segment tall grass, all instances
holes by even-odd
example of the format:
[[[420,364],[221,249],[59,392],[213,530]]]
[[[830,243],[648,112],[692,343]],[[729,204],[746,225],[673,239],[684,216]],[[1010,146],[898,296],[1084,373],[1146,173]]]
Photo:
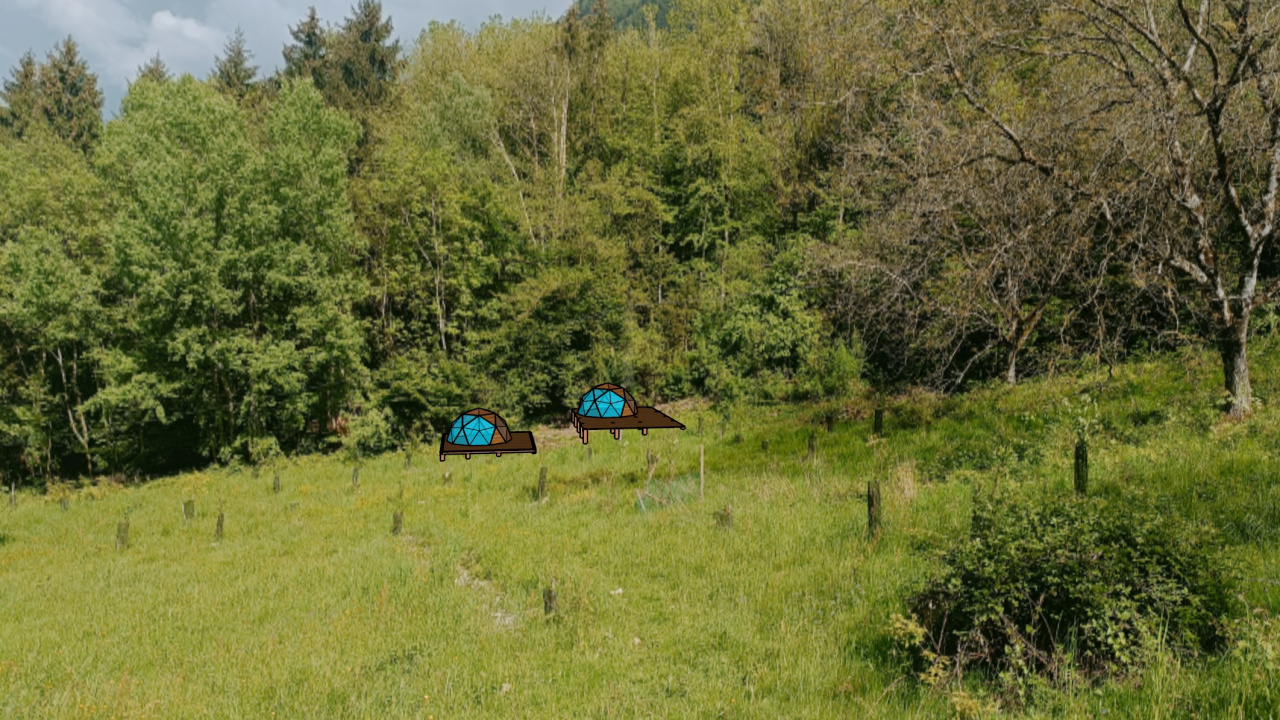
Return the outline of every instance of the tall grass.
[[[939,548],[967,529],[971,498],[996,484],[1017,483],[1049,502],[1071,491],[1071,450],[1084,393],[1097,402],[1091,446],[1092,492],[1119,500],[1143,492],[1168,511],[1220,526],[1246,571],[1244,590],[1251,611],[1231,652],[1206,659],[1160,655],[1140,675],[1058,692],[1026,712],[1044,717],[1278,717],[1280,711],[1280,642],[1271,616],[1280,611],[1280,417],[1267,402],[1280,377],[1274,345],[1256,349],[1255,385],[1264,402],[1255,420],[1238,426],[1218,421],[1215,360],[1198,353],[1079,374],[948,398],[915,394],[890,409],[883,441],[870,438],[870,415],[855,403],[828,434],[807,408],[733,408],[724,433],[714,410],[705,410],[700,438],[689,406],[671,409],[691,430],[592,441],[592,459],[571,432],[542,430],[538,456],[438,460],[390,455],[366,461],[357,490],[339,458],[303,458],[284,469],[278,495],[269,475],[227,467],[124,488],[101,485],[75,490],[64,512],[55,493],[20,496],[17,508],[0,507],[0,718],[275,717],[949,717],[968,708],[959,697],[922,688],[892,651],[887,620],[932,570]],[[869,478],[883,481],[884,531],[868,541],[864,492]],[[698,444],[706,444],[706,498],[697,499]],[[115,549],[116,524],[128,514],[131,547]],[[548,468],[548,499],[538,502],[533,491],[541,465]],[[543,614],[543,589],[555,586],[558,613]],[[226,514],[225,537],[213,542],[218,507]],[[713,513],[731,505],[733,527],[720,526]],[[402,535],[389,532],[396,509],[405,511]],[[184,499],[195,499],[196,518],[182,519]],[[818,457],[808,458],[808,437],[817,428]],[[660,456],[650,480],[645,451]],[[637,489],[668,500],[637,502]]]

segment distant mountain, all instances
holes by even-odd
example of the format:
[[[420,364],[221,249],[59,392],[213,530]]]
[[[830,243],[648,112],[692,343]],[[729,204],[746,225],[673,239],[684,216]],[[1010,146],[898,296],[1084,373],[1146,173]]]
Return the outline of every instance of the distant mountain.
[[[653,4],[657,10],[655,17],[658,27],[666,27],[666,16],[669,9],[673,4],[673,0],[607,0],[607,6],[618,28],[643,28],[645,24],[644,5]],[[597,0],[577,0],[578,13],[584,15],[590,12]]]

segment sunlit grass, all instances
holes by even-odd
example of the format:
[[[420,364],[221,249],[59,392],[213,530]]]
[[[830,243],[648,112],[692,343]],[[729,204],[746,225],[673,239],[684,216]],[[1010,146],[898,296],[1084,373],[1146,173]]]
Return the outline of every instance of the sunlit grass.
[[[570,433],[543,430],[537,456],[454,458],[384,456],[367,461],[353,490],[350,468],[336,458],[304,458],[282,469],[282,492],[273,494],[271,474],[220,468],[125,489],[100,486],[75,491],[65,512],[56,493],[22,495],[17,508],[0,508],[0,717],[682,717],[948,717],[952,698],[918,686],[891,652],[885,623],[930,570],[936,548],[967,528],[972,494],[997,483],[1019,483],[1049,501],[1071,489],[1072,412],[1062,402],[1087,392],[1099,402],[1092,446],[1093,492],[1122,501],[1131,492],[1149,493],[1169,510],[1220,526],[1245,570],[1244,592],[1254,613],[1247,647],[1213,658],[1160,658],[1141,676],[1060,692],[1030,709],[1033,715],[1078,717],[1275,717],[1280,706],[1275,631],[1265,618],[1280,611],[1280,418],[1267,402],[1248,425],[1219,423],[1214,358],[1197,354],[1087,373],[945,399],[918,395],[890,409],[884,440],[873,440],[859,405],[827,434],[806,408],[734,408],[727,426],[713,409],[674,408],[691,430],[591,440],[591,453]],[[886,514],[881,538],[867,540],[864,491],[869,478],[883,481]],[[1255,355],[1257,393],[1268,400],[1280,368],[1263,344]],[[705,499],[697,498],[698,444],[707,446]],[[117,524],[128,515],[130,548],[115,549]],[[548,499],[538,502],[534,492],[542,465],[548,468]],[[555,588],[558,614],[544,615],[543,591]],[[225,539],[213,542],[218,508],[225,514]],[[404,511],[404,532],[391,535],[392,513]],[[731,506],[732,528],[716,523],[715,512]],[[184,499],[196,500],[195,520],[181,518]],[[808,458],[809,435],[817,429],[818,457]],[[659,458],[650,479],[646,452]]]

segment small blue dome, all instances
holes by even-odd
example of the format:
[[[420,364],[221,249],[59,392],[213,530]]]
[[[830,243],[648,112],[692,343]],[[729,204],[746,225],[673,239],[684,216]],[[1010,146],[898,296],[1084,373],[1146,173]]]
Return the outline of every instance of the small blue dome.
[[[587,417],[615,418],[634,415],[636,411],[636,404],[631,395],[622,387],[611,384],[603,384],[590,390],[582,397],[577,411],[579,415]]]

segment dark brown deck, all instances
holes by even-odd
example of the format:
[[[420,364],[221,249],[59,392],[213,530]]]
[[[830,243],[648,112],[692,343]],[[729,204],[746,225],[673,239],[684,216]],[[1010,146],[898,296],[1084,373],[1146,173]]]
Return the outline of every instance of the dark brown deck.
[[[473,455],[491,454],[500,457],[504,454],[515,454],[519,453],[532,454],[538,453],[532,432],[524,431],[512,431],[507,442],[493,445],[475,446],[458,445],[448,442],[445,436],[441,437],[440,460],[443,462],[447,456],[454,456],[461,455],[468,459]]]
[[[595,430],[609,430],[616,439],[620,439],[622,430],[639,429],[646,436],[649,429],[685,429],[684,425],[652,407],[638,407],[636,415],[612,418],[601,418],[578,415],[575,410],[573,414],[573,423],[584,444],[588,444],[589,432]]]

